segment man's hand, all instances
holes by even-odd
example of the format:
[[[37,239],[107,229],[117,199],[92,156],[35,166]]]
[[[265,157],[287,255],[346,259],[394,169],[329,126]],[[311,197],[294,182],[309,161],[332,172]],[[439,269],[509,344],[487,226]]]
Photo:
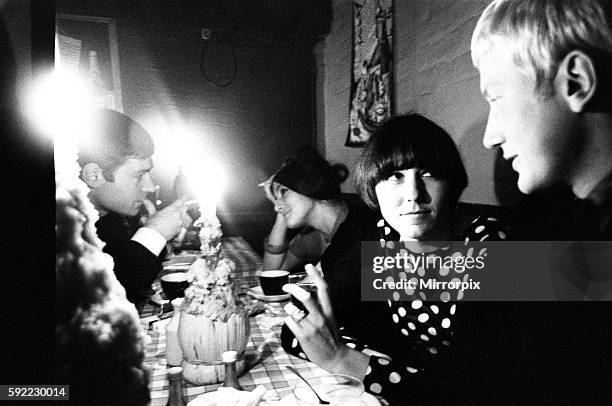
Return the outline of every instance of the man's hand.
[[[183,227],[189,227],[193,221],[187,212],[190,206],[188,202],[184,199],[179,199],[174,202],[163,209],[154,213],[146,223],[145,227],[150,228],[158,232],[168,241],[175,237]]]

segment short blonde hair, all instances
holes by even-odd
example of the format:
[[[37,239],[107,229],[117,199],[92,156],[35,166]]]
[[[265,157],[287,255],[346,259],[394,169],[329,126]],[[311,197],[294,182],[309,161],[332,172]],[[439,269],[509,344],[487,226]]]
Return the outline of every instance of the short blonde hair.
[[[514,61],[520,70],[535,80],[536,92],[546,97],[553,94],[552,84],[561,60],[572,50],[581,50],[594,59],[598,74],[603,74],[612,60],[612,2],[604,0],[494,0],[483,12],[475,28],[471,42],[471,53],[474,66],[478,69],[480,58],[495,44],[500,41],[512,52]]]

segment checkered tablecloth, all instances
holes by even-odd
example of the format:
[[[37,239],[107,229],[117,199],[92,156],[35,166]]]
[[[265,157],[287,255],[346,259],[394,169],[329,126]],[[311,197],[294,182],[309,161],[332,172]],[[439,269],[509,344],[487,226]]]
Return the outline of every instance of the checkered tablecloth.
[[[284,302],[265,303],[266,312],[251,318],[251,335],[246,351],[245,357],[247,361],[246,372],[238,379],[244,390],[252,390],[258,385],[264,385],[268,390],[263,399],[280,399],[289,394],[299,379],[284,366],[292,365],[307,377],[327,374],[324,370],[314,364],[288,354],[282,348],[280,342],[280,330],[286,314],[283,309]],[[151,406],[166,405],[168,392],[165,327],[171,319],[166,319],[152,324],[151,328],[144,326],[147,332],[145,340],[145,363],[151,370],[150,388],[152,401]],[[236,264],[235,277],[248,281],[253,286],[257,284],[257,272],[261,267],[261,258],[241,237],[231,237],[224,240],[222,252],[225,257],[233,260]],[[184,392],[188,401],[203,393],[215,390],[221,384],[197,386],[184,382]],[[153,313],[153,306],[148,305],[140,312],[143,317]]]

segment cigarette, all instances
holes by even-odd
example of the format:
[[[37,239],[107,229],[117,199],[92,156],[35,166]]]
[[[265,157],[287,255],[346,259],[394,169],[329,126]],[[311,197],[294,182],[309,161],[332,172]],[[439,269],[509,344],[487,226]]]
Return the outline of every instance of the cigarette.
[[[188,200],[183,203],[183,206],[187,206],[192,205],[197,203],[199,202],[195,199],[190,199],[192,200]]]
[[[260,183],[256,186],[259,187],[265,187],[267,182],[267,181]]]
[[[175,239],[176,242],[181,243],[185,237],[187,230],[187,228],[185,227],[181,227],[181,229],[178,235]]]

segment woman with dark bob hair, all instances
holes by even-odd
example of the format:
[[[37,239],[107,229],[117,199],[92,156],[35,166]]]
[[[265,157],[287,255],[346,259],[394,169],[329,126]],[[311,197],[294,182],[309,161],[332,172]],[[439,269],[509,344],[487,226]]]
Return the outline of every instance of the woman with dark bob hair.
[[[415,404],[454,400],[462,389],[449,386],[449,382],[456,380],[458,354],[463,352],[464,346],[455,342],[455,328],[466,323],[458,303],[465,293],[455,289],[439,290],[419,287],[384,291],[385,299],[377,302],[362,302],[355,311],[361,313],[362,328],[351,341],[337,331],[327,284],[315,276],[319,294],[319,304],[315,303],[295,286],[289,286],[285,289],[304,302],[309,313],[305,318],[290,311],[286,323],[298,339],[301,350],[309,359],[331,372],[348,374],[363,380],[367,392],[383,397],[392,404]],[[507,238],[505,232],[496,219],[479,217],[461,231],[461,225],[453,220],[453,212],[460,196],[467,185],[467,175],[456,146],[451,138],[443,129],[417,113],[392,118],[383,124],[371,137],[364,149],[357,164],[357,177],[362,197],[371,208],[379,211],[382,217],[377,223],[378,232],[369,239],[381,241],[382,254],[390,256],[390,249],[403,247],[428,259],[465,254],[468,242]],[[435,275],[437,281],[461,280],[468,274],[457,267],[438,266],[434,269],[427,267],[428,276]],[[399,272],[393,268],[379,273],[382,280],[416,279],[425,276],[425,269],[418,268]]]
[[[453,237],[453,225],[450,216],[461,194],[467,185],[467,175],[458,151],[451,137],[441,128],[421,115],[411,114],[392,118],[385,123],[372,136],[363,151],[357,165],[357,182],[363,199],[371,208],[381,211],[383,216],[395,231],[399,233],[404,231],[409,234],[398,236],[403,240],[444,240]],[[415,207],[425,205],[433,205],[430,212],[423,213],[419,216],[411,216],[402,212],[402,206],[397,213],[392,206],[399,197],[402,203],[416,201]],[[440,193],[438,202],[435,197],[434,193]],[[414,227],[402,227],[410,223]]]

